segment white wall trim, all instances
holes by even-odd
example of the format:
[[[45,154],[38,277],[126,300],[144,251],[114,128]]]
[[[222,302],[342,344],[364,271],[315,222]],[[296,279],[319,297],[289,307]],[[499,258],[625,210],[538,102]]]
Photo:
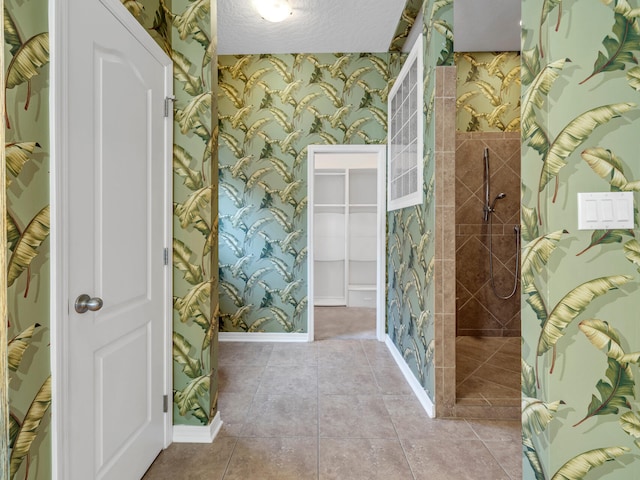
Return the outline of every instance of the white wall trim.
[[[164,311],[165,315],[164,322],[164,348],[163,357],[164,379],[164,393],[169,399],[173,399],[173,360],[172,356],[173,346],[173,230],[173,153],[174,139],[173,135],[174,121],[173,109],[169,109],[164,125],[165,136],[164,155],[164,198],[165,202],[164,219],[164,245],[167,252],[167,261],[163,271],[164,277],[164,290],[165,300]],[[164,445],[166,449],[170,444],[173,434],[173,419],[170,407],[169,412],[165,415],[164,424]],[[165,98],[173,97],[173,62],[165,66]]]
[[[173,428],[173,443],[212,443],[215,439],[220,431],[223,424],[219,410],[209,425],[205,426],[175,425]]]
[[[386,159],[387,145],[382,145],[383,149],[378,151],[377,187],[378,209],[377,229],[378,233],[377,252],[378,258],[376,275],[377,273],[376,324],[376,332],[377,340],[381,342],[385,341],[386,333],[386,297],[387,287],[386,282],[387,244],[386,230],[387,226],[386,189],[386,167],[387,163]]]
[[[275,342],[279,343],[294,342],[308,342],[313,341],[308,333],[280,333],[258,332],[220,332],[218,336],[218,342]]]
[[[434,418],[435,416],[435,406],[424,389],[420,384],[404,359],[397,349],[390,337],[387,334],[385,342],[390,352],[415,395],[429,417]]]
[[[62,0],[49,3],[50,67],[50,142],[51,146],[50,165],[50,199],[51,203],[50,258],[50,315],[52,394],[51,412],[52,416],[52,480],[68,478],[69,453],[67,436],[65,435],[64,420],[70,414],[66,401],[69,397],[68,387],[62,380],[68,375],[65,371],[64,340],[68,335],[66,323],[61,321],[64,316],[65,299],[67,298],[66,279],[60,266],[68,251],[63,221],[62,204],[67,202],[64,180],[67,175],[64,159],[66,158],[68,148],[65,142],[59,140],[68,127],[66,100],[69,94],[66,80],[67,60],[62,50],[68,42],[68,0]]]
[[[423,65],[423,37],[421,34],[416,40],[399,73],[396,80],[391,89],[387,100],[388,120],[388,139],[398,139],[398,145],[389,141],[388,146],[388,152],[387,171],[390,175],[387,179],[387,205],[389,211],[401,209],[423,204],[424,200],[423,184],[424,180],[424,120],[421,107],[424,97],[424,86],[422,81],[416,81],[414,85],[409,85],[410,89],[400,87],[411,81],[410,73],[415,64],[418,78],[422,78],[424,70]],[[413,138],[408,138],[407,129],[411,130],[409,121],[401,125],[397,125],[397,113],[406,111],[392,106],[396,103],[395,95],[399,95],[397,101],[405,105],[409,105],[412,110],[408,112],[410,116],[415,112],[416,129],[417,135],[415,149],[415,155],[410,155],[411,164],[407,166],[407,153],[401,153],[412,150]],[[407,193],[403,192],[403,196],[392,198],[393,192],[392,183],[402,177],[406,178],[405,174],[415,167],[417,173],[415,185],[411,185],[411,191]],[[410,140],[408,145],[406,140]]]

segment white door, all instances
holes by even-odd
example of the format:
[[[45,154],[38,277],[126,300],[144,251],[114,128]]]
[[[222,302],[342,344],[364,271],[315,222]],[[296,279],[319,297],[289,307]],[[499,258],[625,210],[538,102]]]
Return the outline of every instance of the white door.
[[[168,279],[164,256],[168,199],[165,189],[167,147],[170,130],[163,102],[171,87],[170,61],[152,42],[117,0],[68,0],[67,18],[58,58],[61,75],[57,77],[66,100],[66,126],[60,127],[63,172],[60,191],[56,196],[63,204],[58,222],[62,234],[61,261],[69,313],[61,319],[67,327],[62,343],[63,353],[61,424],[65,444],[58,453],[63,479],[139,479],[163,447],[166,415],[163,411],[163,396],[168,393],[165,378],[165,357]],[[84,310],[77,302],[84,297],[89,300]]]

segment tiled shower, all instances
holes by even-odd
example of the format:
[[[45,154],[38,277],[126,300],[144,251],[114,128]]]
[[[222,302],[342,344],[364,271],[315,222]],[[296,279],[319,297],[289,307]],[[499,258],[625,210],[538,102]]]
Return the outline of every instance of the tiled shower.
[[[520,360],[520,289],[515,280],[516,263],[518,259],[515,226],[520,223],[520,132],[456,132],[456,308],[457,326],[456,349],[456,403],[510,408],[519,405]],[[488,202],[503,192],[507,196],[495,202],[495,211],[491,213],[491,225],[482,218],[485,198],[484,152],[487,148],[490,170],[489,183],[491,191]],[[494,285],[491,286],[489,260],[492,254]],[[509,296],[515,287],[515,293],[509,298],[498,298]],[[491,246],[487,239],[492,235]]]
[[[489,276],[489,223],[483,220],[483,212],[485,188],[483,152],[488,147],[490,171],[490,203],[500,193],[506,193],[506,197],[496,202],[491,221],[494,283],[499,295],[506,296],[513,290],[517,248],[514,227],[520,224],[520,132],[456,132],[455,177],[456,235],[456,290],[457,336],[520,337],[520,289],[509,299],[500,299],[493,291]]]
[[[436,265],[440,265],[441,298],[436,298],[436,339],[445,347],[436,371],[440,394],[438,416],[479,416],[505,418],[519,416],[520,322],[520,288],[507,300],[499,299],[492,291],[489,275],[489,224],[482,218],[485,199],[484,149],[488,149],[490,169],[490,202],[500,193],[506,193],[505,197],[497,201],[491,219],[494,283],[499,295],[506,296],[513,289],[517,247],[514,226],[520,224],[520,132],[452,132],[456,114],[456,67],[438,67],[437,82],[443,86],[436,89],[436,173],[437,210],[436,233],[440,241],[440,248],[436,247]]]

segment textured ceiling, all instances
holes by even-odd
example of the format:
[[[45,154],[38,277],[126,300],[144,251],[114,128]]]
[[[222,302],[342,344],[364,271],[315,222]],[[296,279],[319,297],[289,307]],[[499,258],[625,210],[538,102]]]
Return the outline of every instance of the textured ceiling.
[[[279,23],[272,23],[262,19],[253,7],[251,0],[217,0],[218,36],[218,53],[222,55],[237,54],[286,53],[379,52],[387,52],[406,1],[402,0],[289,0],[293,13],[288,19]]]

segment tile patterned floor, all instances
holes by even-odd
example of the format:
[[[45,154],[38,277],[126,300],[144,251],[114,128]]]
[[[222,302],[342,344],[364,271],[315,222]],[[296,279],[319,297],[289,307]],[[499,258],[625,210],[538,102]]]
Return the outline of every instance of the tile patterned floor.
[[[338,339],[376,339],[376,308],[353,307],[334,306],[332,307],[316,307],[314,310],[314,319],[315,327],[314,334],[315,340]]]
[[[368,339],[327,339],[307,344],[220,343],[220,382],[219,408],[224,425],[213,445],[173,444],[159,456],[145,476],[145,480],[185,479],[194,480],[331,480],[423,480],[500,480],[521,479],[520,421],[497,421],[462,419],[430,419],[412,393],[384,344]]]
[[[521,397],[520,389],[521,337],[483,337],[461,336],[456,338],[456,398],[458,403],[469,405],[519,406]]]

